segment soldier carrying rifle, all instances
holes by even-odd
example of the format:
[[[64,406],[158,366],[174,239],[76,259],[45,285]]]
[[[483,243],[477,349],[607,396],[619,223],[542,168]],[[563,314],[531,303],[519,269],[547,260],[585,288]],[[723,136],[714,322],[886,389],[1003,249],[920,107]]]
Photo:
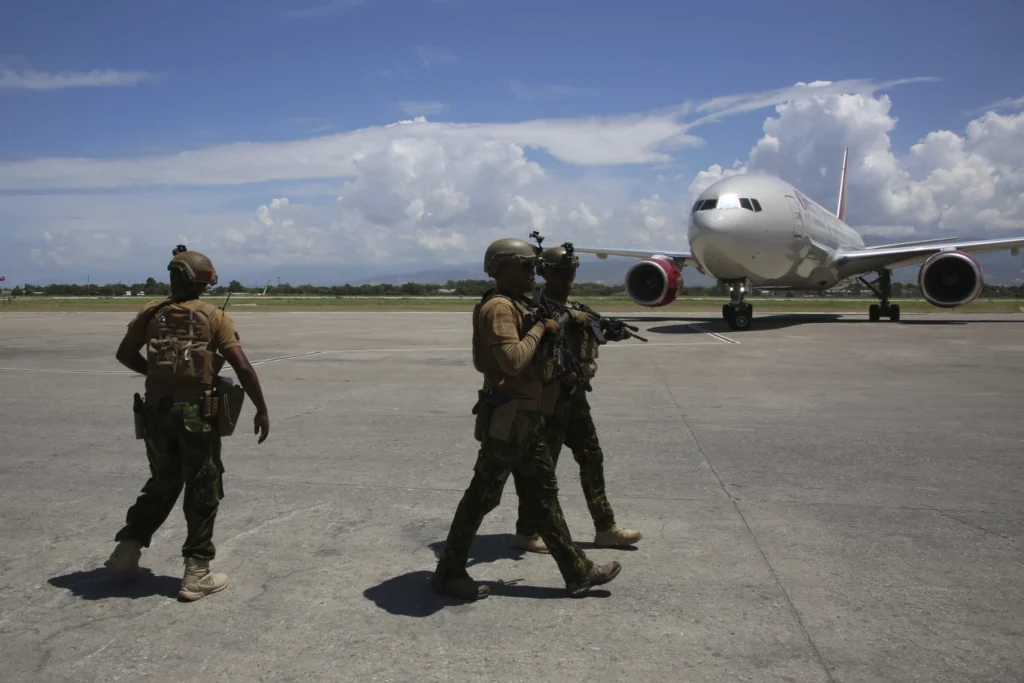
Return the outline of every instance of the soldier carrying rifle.
[[[580,480],[595,528],[595,546],[612,547],[634,544],[643,537],[642,531],[625,529],[617,523],[605,490],[603,463],[604,457],[598,438],[587,396],[597,368],[598,347],[608,341],[620,341],[632,337],[648,341],[633,333],[637,328],[619,320],[603,317],[588,307],[571,299],[570,294],[579,264],[571,243],[544,250],[541,246],[543,238],[536,231],[530,236],[538,242],[538,272],[545,280],[544,288],[536,298],[537,306],[549,316],[558,320],[565,337],[567,362],[559,376],[546,384],[542,396],[546,438],[556,465],[563,444],[569,447],[580,468]],[[520,495],[515,545],[525,550],[542,553],[549,552],[527,505],[525,496]],[[520,478],[513,472],[517,495],[521,489]]]

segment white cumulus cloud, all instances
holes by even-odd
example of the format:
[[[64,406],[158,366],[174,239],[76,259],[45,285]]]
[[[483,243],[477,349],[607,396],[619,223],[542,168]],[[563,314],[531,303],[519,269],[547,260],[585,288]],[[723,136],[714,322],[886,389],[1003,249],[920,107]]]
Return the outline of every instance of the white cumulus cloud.
[[[834,206],[843,147],[849,146],[849,221],[865,233],[902,239],[935,233],[1024,231],[1024,181],[1018,160],[1024,157],[1024,113],[986,111],[960,131],[937,131],[924,136],[904,154],[893,151],[890,136],[898,123],[889,96],[878,93],[882,85],[852,82],[802,84],[765,93],[747,93],[630,117],[468,124],[433,123],[420,116],[411,121],[285,143],[243,143],[162,156],[115,159],[38,159],[0,164],[0,225],[19,226],[11,248],[25,263],[75,269],[103,259],[165,258],[170,240],[212,254],[225,269],[310,264],[390,265],[406,263],[427,266],[475,261],[492,239],[539,230],[554,244],[564,241],[644,248],[684,248],[687,216],[692,197],[717,179],[748,170],[768,171],[789,180],[827,207]],[[571,179],[529,156],[530,149],[542,149],[563,162],[583,167],[671,162],[682,145],[702,142],[689,131],[727,116],[767,107],[776,109],[750,137],[751,151],[745,160],[723,160],[693,175],[660,180],[646,187],[604,174]],[[17,195],[18,190],[128,189],[156,185],[230,185],[219,190],[108,194]],[[240,186],[270,182],[263,196]],[[224,211],[225,198],[249,210]]]
[[[690,188],[693,197],[717,179],[743,171],[769,172],[793,183],[829,209],[836,205],[843,149],[849,147],[847,220],[867,234],[892,235],[947,235],[967,233],[1015,231],[1024,234],[1024,170],[1019,162],[1024,156],[1024,113],[1002,114],[990,110],[968,123],[962,132],[943,130],[926,134],[903,155],[892,150],[891,134],[897,124],[889,95],[829,93],[776,105],[776,114],[763,122],[763,135],[752,148],[749,157],[726,171],[718,164],[698,173]]]
[[[166,155],[104,159],[80,158],[42,158],[0,163],[0,191],[47,189],[106,189],[157,186],[203,186],[234,185],[286,180],[352,177],[356,172],[356,160],[401,138],[432,139],[462,143],[508,142],[526,149],[541,149],[564,163],[583,166],[608,166],[672,162],[671,150],[702,145],[704,141],[688,131],[727,117],[786,102],[795,102],[846,92],[871,93],[920,78],[877,84],[863,79],[794,87],[716,98],[697,107],[705,115],[689,122],[681,117],[695,107],[691,103],[631,116],[533,120],[515,123],[433,123],[422,116],[392,124],[285,142],[244,142]]]

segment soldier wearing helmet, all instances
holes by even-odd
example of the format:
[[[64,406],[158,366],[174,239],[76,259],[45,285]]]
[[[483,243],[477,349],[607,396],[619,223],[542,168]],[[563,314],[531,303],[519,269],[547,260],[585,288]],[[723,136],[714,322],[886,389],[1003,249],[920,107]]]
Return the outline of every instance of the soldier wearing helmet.
[[[593,586],[609,582],[622,570],[618,562],[597,566],[572,541],[558,499],[554,464],[543,434],[544,417],[540,411],[542,386],[537,361],[537,350],[543,336],[560,333],[554,320],[540,320],[535,306],[526,295],[532,291],[537,258],[534,248],[523,240],[508,238],[493,242],[484,253],[484,271],[496,280],[496,287],[486,292],[473,311],[473,365],[483,376],[483,386],[474,412],[476,416],[475,437],[480,443],[472,481],[459,504],[431,583],[436,591],[465,600],[483,599],[489,594],[486,587],[473,581],[466,571],[470,547],[485,516],[497,506],[510,471],[516,474],[520,498],[555,560],[571,595],[580,595]]]
[[[190,602],[224,589],[229,581],[227,575],[210,573],[209,564],[216,554],[212,538],[215,519],[223,494],[220,419],[224,419],[219,374],[225,360],[233,367],[244,391],[256,405],[255,430],[262,444],[269,432],[269,419],[259,380],[245,354],[231,318],[222,309],[200,299],[201,294],[218,281],[212,262],[202,254],[178,245],[168,266],[172,296],[165,300],[148,302],[130,324],[116,354],[117,361],[145,377],[145,401],[136,393],[137,436],[145,441],[151,476],[127,514],[125,526],[114,536],[117,545],[105,565],[122,575],[137,575],[142,548],[150,545],[153,536],[174,508],[178,498],[184,488],[184,510],[188,532],[181,550],[185,566],[179,597]],[[145,357],[138,353],[145,346]]]
[[[641,531],[624,529],[617,523],[606,493],[603,466],[604,456],[599,441],[585,390],[569,393],[566,383],[554,382],[545,389],[545,437],[556,466],[563,444],[570,448],[579,467],[581,484],[595,528],[595,546],[612,547],[632,544],[644,537]],[[597,368],[598,342],[592,324],[592,316],[577,308],[570,295],[579,263],[570,244],[547,249],[542,252],[538,270],[546,282],[538,297],[546,298],[559,307],[569,307],[573,321],[565,330],[571,352],[583,368],[588,392]],[[520,496],[515,542],[518,547],[532,552],[545,553],[549,552],[544,540],[537,530],[524,499]],[[605,339],[617,342],[630,336],[629,329],[622,329],[622,333],[604,332]],[[513,475],[517,493],[523,488],[515,471]]]

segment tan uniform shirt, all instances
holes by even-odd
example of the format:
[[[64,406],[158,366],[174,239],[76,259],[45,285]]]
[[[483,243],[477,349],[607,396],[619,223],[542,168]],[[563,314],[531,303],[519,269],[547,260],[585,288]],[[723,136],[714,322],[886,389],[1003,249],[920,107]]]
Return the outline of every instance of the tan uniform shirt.
[[[535,399],[540,397],[542,386],[534,361],[537,345],[543,334],[544,327],[542,323],[535,321],[533,314],[522,305],[502,295],[496,295],[489,299],[481,306],[474,322],[476,329],[474,355],[480,370],[484,375],[484,385],[504,392],[515,398]]]
[[[213,353],[242,345],[231,317],[217,307],[211,314],[209,323],[212,338],[207,349]],[[155,334],[155,316],[150,316],[150,311],[164,301],[156,300],[146,304],[128,326],[125,336],[125,342],[129,342],[137,348],[148,346],[151,335]],[[160,394],[172,388],[162,384],[159,379],[147,376],[144,391],[148,394]],[[198,299],[176,302],[166,308],[191,309],[199,312],[206,303]],[[180,393],[182,387],[178,385],[174,393]],[[196,392],[202,391],[202,387],[196,386]]]

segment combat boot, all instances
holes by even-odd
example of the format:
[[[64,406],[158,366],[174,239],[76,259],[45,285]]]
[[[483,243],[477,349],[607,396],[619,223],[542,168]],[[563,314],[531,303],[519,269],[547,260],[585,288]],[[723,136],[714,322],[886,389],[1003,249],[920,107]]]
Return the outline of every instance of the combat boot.
[[[209,561],[192,558],[186,558],[184,575],[179,593],[179,598],[188,601],[194,601],[211,594],[219,592],[228,586],[228,576],[224,574],[214,574],[209,571]]]
[[[594,565],[583,581],[569,583],[565,586],[571,596],[576,597],[583,595],[590,588],[610,582],[621,572],[621,564],[616,560],[604,565]]]
[[[595,545],[599,547],[611,547],[631,545],[643,538],[643,533],[638,530],[629,530],[625,529],[616,523],[610,529],[602,531],[597,531],[595,537]]]
[[[484,599],[489,596],[489,589],[486,585],[476,582],[469,576],[454,578],[445,578],[438,570],[431,579],[431,587],[436,593],[466,601],[475,601]]]
[[[545,543],[539,534],[535,534],[531,536],[520,534],[516,534],[514,542],[514,546],[529,552],[550,554],[550,552]]]
[[[141,559],[142,543],[132,540],[124,540],[119,542],[106,562],[104,566],[123,576],[136,576],[139,572],[139,560]]]

